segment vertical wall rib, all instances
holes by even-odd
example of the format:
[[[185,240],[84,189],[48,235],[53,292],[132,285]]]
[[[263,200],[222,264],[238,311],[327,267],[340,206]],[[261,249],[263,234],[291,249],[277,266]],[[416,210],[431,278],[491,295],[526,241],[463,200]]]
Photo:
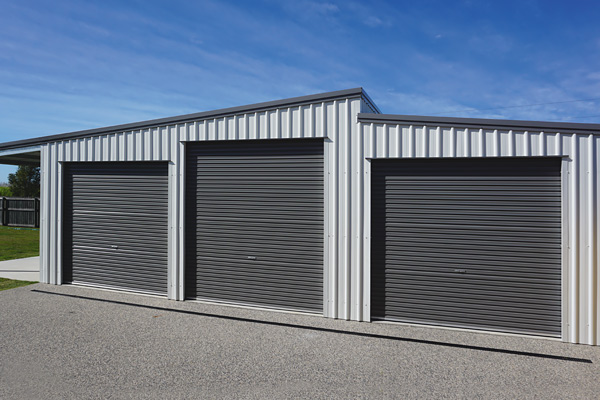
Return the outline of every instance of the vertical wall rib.
[[[575,343],[600,344],[600,336],[598,299],[600,288],[598,247],[599,243],[598,188],[600,184],[597,161],[600,137],[592,134],[571,134],[567,132],[558,132],[492,128],[478,129],[442,126],[416,126],[405,124],[394,125],[379,123],[361,122],[360,126],[367,157],[362,160],[364,185],[363,202],[369,202],[368,180],[369,156],[373,158],[443,157],[558,156],[566,157],[567,169],[563,181],[564,198],[568,204],[563,208],[567,213],[564,217],[565,242],[563,249],[563,303],[563,340]],[[363,257],[363,277],[369,276],[370,268],[367,257]],[[370,239],[366,236],[363,243],[363,252],[367,247]],[[396,153],[392,149],[401,143],[403,148]],[[366,220],[363,215],[354,214],[353,218]]]
[[[311,138],[325,138],[325,159],[326,215],[325,230],[326,256],[324,270],[325,299],[324,314],[329,317],[358,320],[370,320],[370,158],[540,156],[564,156],[566,168],[563,178],[564,197],[566,204],[563,269],[564,340],[577,343],[599,344],[600,340],[598,296],[600,285],[598,270],[600,262],[598,247],[600,243],[598,207],[600,203],[598,189],[600,183],[597,160],[600,144],[600,136],[559,132],[496,128],[469,128],[458,126],[357,122],[356,115],[360,112],[378,112],[362,98],[349,98],[240,114],[226,117],[201,119],[187,123],[153,127],[45,144],[41,149],[41,194],[42,202],[40,227],[41,281],[60,284],[61,259],[60,244],[61,197],[62,175],[57,161],[170,161],[170,280],[170,298],[183,300],[183,232],[185,217],[183,209],[185,162],[184,143],[188,141]]]
[[[185,179],[185,141],[308,138],[328,138],[325,142],[326,168],[328,172],[326,197],[328,214],[326,244],[325,281],[327,285],[325,315],[346,318],[361,318],[354,312],[363,301],[358,298],[360,262],[353,262],[356,237],[352,227],[350,206],[354,203],[351,189],[362,182],[362,177],[352,176],[356,157],[344,156],[340,153],[340,144],[352,150],[351,139],[358,136],[356,116],[361,110],[362,99],[357,97],[240,114],[226,117],[201,119],[183,124],[167,125],[109,133],[95,136],[48,143],[41,146],[41,193],[42,203],[40,229],[40,278],[42,282],[61,284],[62,247],[61,249],[62,174],[59,162],[154,161],[169,161],[169,255],[169,298],[183,300],[184,243],[183,238],[185,219],[184,209]],[[338,207],[338,200],[342,201],[349,207]],[[346,224],[338,232],[338,223],[342,221]]]

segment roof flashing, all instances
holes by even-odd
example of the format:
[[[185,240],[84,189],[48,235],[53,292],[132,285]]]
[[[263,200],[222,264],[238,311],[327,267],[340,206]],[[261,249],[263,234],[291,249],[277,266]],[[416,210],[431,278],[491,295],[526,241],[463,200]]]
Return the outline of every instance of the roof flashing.
[[[410,115],[378,114],[358,113],[358,122],[384,123],[401,124],[433,124],[441,126],[458,126],[480,128],[500,128],[547,131],[570,133],[578,133],[582,132],[594,134],[600,134],[600,124],[561,122],[531,121],[525,120],[480,119],[472,118],[439,117]]]

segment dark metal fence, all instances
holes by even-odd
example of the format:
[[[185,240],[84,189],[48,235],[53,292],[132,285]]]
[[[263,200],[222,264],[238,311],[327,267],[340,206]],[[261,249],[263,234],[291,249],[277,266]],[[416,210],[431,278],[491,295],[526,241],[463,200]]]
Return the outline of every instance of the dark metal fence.
[[[29,227],[38,228],[40,219],[40,202],[39,198],[27,198],[5,197],[0,197],[0,224],[6,226]]]

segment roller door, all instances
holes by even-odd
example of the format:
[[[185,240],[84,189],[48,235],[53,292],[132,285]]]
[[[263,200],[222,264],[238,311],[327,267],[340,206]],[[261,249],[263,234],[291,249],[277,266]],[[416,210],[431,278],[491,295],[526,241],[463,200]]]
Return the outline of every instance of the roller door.
[[[496,158],[492,159],[468,159],[374,160],[372,166],[372,316],[377,319],[552,336],[561,336],[561,197],[560,158]]]
[[[323,140],[273,140],[187,143],[186,198],[186,297],[190,298],[323,313],[323,265],[324,227]]]
[[[145,163],[132,162],[128,163],[65,163],[64,194],[63,274],[64,281],[89,285],[166,295],[167,291],[168,227],[168,179],[166,163]]]

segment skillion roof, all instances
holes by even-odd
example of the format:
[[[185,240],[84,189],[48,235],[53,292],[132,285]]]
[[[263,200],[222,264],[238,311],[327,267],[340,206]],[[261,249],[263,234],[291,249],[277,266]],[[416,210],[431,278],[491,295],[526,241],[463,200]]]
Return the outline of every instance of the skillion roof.
[[[380,112],[377,107],[362,88],[355,88],[343,90],[323,93],[285,99],[229,108],[170,117],[98,128],[53,135],[15,141],[0,143],[0,151],[5,150],[26,147],[37,146],[45,143],[70,139],[100,135],[113,132],[135,130],[151,127],[182,123],[204,119],[229,116],[243,113],[254,112],[259,112],[275,108],[296,106],[318,102],[355,97],[362,97],[375,111]]]
[[[317,102],[355,97],[362,97],[376,113],[358,113],[358,121],[365,123],[420,124],[433,124],[441,126],[452,126],[459,127],[522,129],[574,133],[600,134],[600,124],[559,122],[489,119],[440,117],[405,115],[381,114],[379,109],[361,87],[266,102],[170,117],[78,131],[15,141],[0,143],[0,151],[37,146],[51,142],[100,135],[113,132],[133,130],[218,117],[223,117],[250,112],[259,112],[275,108],[295,106]]]

